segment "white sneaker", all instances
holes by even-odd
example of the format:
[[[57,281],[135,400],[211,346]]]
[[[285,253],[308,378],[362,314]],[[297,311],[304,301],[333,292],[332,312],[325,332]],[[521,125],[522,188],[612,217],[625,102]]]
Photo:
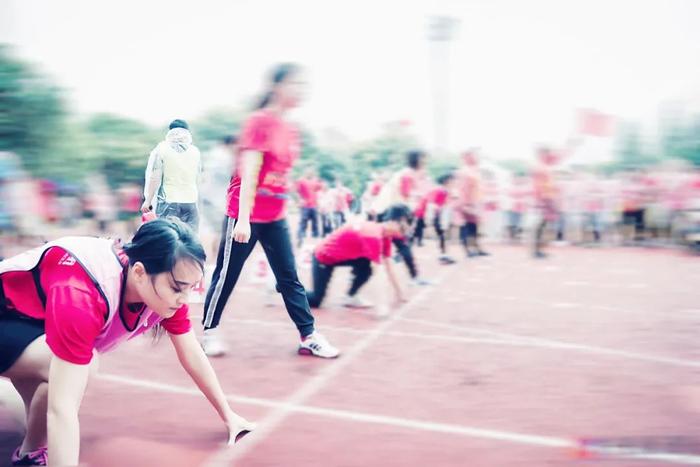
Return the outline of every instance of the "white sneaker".
[[[299,344],[298,353],[302,355],[311,355],[323,358],[336,358],[340,354],[339,350],[332,346],[323,335],[316,331],[315,331]]]
[[[216,335],[216,334],[205,331],[204,335],[202,339],[201,344],[205,354],[210,357],[216,357],[224,355],[227,351],[226,347]]]
[[[350,296],[346,294],[341,300],[341,305],[345,307],[354,308],[370,308],[373,306],[372,303],[366,301],[361,298],[357,295]]]
[[[278,304],[277,297],[277,293],[268,291],[265,294],[263,303],[265,307],[274,307]]]
[[[264,298],[263,302],[265,307],[272,307],[276,306],[279,302],[278,298],[279,294],[276,289],[276,283],[274,280],[271,284],[269,280],[264,293]]]
[[[418,277],[415,278],[411,280],[411,282],[414,286],[429,286],[434,285],[434,282],[430,280]]]
[[[377,307],[375,318],[382,319],[389,317],[390,313],[389,307],[385,305],[381,305]]]

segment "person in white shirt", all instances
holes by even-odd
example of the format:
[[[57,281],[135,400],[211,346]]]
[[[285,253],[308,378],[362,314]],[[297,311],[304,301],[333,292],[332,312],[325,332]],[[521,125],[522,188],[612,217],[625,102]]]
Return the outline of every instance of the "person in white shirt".
[[[202,170],[200,150],[192,143],[192,137],[187,122],[178,119],[171,122],[164,141],[158,144],[150,154],[146,175],[144,199],[141,210],[144,214],[154,210],[158,217],[176,217],[186,223],[196,232],[199,226],[198,199],[198,182]],[[157,193],[158,197],[154,199]]]

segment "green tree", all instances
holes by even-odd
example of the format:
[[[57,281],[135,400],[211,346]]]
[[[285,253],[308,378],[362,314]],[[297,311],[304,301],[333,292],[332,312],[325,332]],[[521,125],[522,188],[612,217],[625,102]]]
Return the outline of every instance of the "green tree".
[[[457,169],[457,160],[456,158],[453,160],[430,160],[428,166],[428,172],[433,178],[437,178],[445,174],[453,172]]]
[[[529,172],[528,162],[524,160],[520,159],[509,159],[507,160],[499,161],[497,164],[504,169],[512,173],[517,174],[524,175]]]
[[[225,137],[233,135],[238,136],[244,116],[244,112],[231,108],[226,108],[222,107],[207,111],[200,117],[190,122],[190,127],[192,131],[194,142],[203,152],[220,143]]]
[[[341,161],[346,168],[342,174],[344,182],[356,193],[361,193],[365,188],[373,172],[386,170],[392,172],[405,166],[405,155],[409,150],[420,148],[414,135],[409,132],[398,122],[389,122],[383,126],[382,130],[376,138],[365,142],[359,143],[354,147],[349,149],[347,159]],[[428,157],[428,165],[433,164],[432,160]]]
[[[645,146],[639,125],[634,123],[627,123],[622,126],[618,139],[615,165],[619,168],[628,168],[652,165],[660,161],[659,155],[651,152],[649,147]]]
[[[670,120],[666,121],[662,128],[661,146],[664,156],[672,158],[678,158],[687,160],[697,166],[700,166],[700,116],[697,115],[687,121],[679,119]]]
[[[53,156],[58,147],[65,142],[68,114],[61,90],[46,77],[37,72],[31,65],[14,57],[7,45],[0,45],[0,149],[15,152],[20,158],[25,168],[35,175],[41,177],[46,177],[55,167],[56,160]]]
[[[87,135],[88,156],[91,160],[93,166],[104,173],[112,187],[129,182],[142,183],[145,169],[150,151],[162,140],[163,135],[139,121],[109,114],[97,114],[90,117],[84,124]]]

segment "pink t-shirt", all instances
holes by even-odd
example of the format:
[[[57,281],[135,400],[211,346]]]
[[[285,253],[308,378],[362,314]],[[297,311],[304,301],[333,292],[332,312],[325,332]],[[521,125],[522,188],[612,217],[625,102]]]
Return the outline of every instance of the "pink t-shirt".
[[[509,195],[511,203],[511,210],[514,212],[521,213],[525,212],[526,208],[526,199],[529,194],[529,190],[525,187],[521,185],[514,185],[509,191]]]
[[[425,194],[420,200],[418,204],[414,213],[416,217],[421,218],[425,217],[425,212],[427,208],[428,203],[433,204],[439,207],[443,207],[446,203],[448,196],[448,190],[441,186],[439,186],[432,189]]]
[[[318,245],[315,251],[315,257],[322,264],[331,265],[354,259],[365,258],[380,264],[382,257],[391,257],[391,237],[384,235],[381,224],[365,220],[358,225],[346,225],[335,231]]]
[[[241,156],[244,152],[249,150],[262,152],[263,160],[258,177],[258,184],[249,221],[262,223],[276,221],[285,217],[285,209],[288,196],[288,175],[300,152],[299,134],[296,128],[276,115],[266,110],[260,110],[251,115],[244,125],[239,142],[239,147],[235,173],[231,181],[228,191],[228,217],[238,218],[240,192],[244,161]]]
[[[318,205],[318,194],[321,188],[320,181],[313,179],[300,179],[297,183],[297,191],[302,201],[302,206],[306,208],[316,208]]]
[[[406,199],[410,199],[411,195],[417,184],[415,171],[408,171],[401,175],[399,187],[399,191],[401,196]]]
[[[35,319],[44,320],[47,344],[55,355],[64,360],[76,364],[86,364],[91,362],[95,341],[104,327],[107,314],[107,304],[88,274],[73,256],[60,247],[49,248],[39,266],[40,283],[46,297],[45,307],[38,294],[31,271],[7,272],[2,275],[2,283],[8,303],[8,308]],[[183,305],[172,317],[161,321],[161,325],[171,334],[184,334],[191,329],[187,305]],[[134,322],[138,314],[129,311],[125,304],[120,313],[128,320],[133,314]],[[121,319],[117,315],[113,319]]]
[[[352,203],[354,196],[352,192],[345,186],[341,186],[334,188],[334,194],[335,198],[334,203],[334,210],[337,212],[344,212],[348,210],[351,203]]]

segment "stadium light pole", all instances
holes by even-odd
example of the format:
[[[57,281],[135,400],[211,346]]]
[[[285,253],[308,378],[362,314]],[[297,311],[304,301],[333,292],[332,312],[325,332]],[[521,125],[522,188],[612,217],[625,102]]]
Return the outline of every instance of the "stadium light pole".
[[[428,31],[428,39],[430,43],[431,68],[430,72],[432,84],[433,116],[434,135],[433,146],[433,153],[438,157],[446,156],[449,146],[450,65],[449,60],[450,44],[454,38],[458,24],[458,19],[448,16],[434,16],[429,18]]]

